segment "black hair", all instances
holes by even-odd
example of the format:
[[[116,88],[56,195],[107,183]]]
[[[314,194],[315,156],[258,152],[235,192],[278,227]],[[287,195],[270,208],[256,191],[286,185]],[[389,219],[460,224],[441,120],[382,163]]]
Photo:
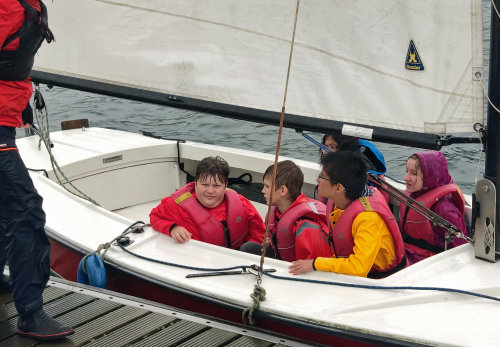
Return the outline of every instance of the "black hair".
[[[349,151],[330,152],[321,158],[324,173],[329,176],[330,180],[336,182],[340,183],[344,186],[346,197],[351,200],[358,199],[362,194],[365,188],[367,181],[367,167],[363,159],[362,155],[356,152]]]
[[[354,137],[349,136],[340,134],[326,133],[323,137],[321,143],[325,144],[326,140],[328,137],[332,137],[333,139],[337,144],[338,151],[344,150],[347,151],[355,151],[358,149],[359,145],[358,139]],[[320,156],[320,157],[324,155],[321,149],[319,150]]]
[[[206,179],[207,177],[211,177],[215,180],[218,178],[221,182],[226,183],[228,182],[229,173],[230,171],[229,166],[226,160],[219,156],[214,157],[207,157],[201,160],[196,168],[196,172],[195,181],[202,179]]]

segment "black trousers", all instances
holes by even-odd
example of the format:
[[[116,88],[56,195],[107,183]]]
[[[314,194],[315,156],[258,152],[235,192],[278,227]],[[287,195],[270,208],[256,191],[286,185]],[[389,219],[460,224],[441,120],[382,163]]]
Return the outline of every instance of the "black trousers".
[[[50,245],[44,229],[45,223],[45,214],[42,208],[42,198],[36,190],[17,149],[5,150],[9,148],[15,148],[15,127],[0,126],[0,271],[3,271],[7,259],[8,260],[10,273],[11,285],[15,306],[20,316],[26,316],[42,307],[42,294],[50,275]]]

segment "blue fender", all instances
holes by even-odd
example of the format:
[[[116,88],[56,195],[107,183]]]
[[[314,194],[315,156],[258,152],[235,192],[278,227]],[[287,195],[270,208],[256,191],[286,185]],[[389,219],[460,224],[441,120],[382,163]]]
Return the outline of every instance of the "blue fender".
[[[90,255],[85,256],[80,262],[78,267],[77,276],[77,282],[84,284],[89,284],[93,286],[106,289],[107,287],[107,280],[106,271],[103,263],[99,256],[95,253]]]

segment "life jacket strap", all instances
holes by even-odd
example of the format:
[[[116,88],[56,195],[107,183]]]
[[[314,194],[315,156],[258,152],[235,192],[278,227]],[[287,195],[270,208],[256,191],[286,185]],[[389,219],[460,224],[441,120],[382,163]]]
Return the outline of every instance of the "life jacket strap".
[[[424,249],[434,253],[439,253],[443,251],[444,251],[444,249],[435,245],[432,245],[426,242],[425,240],[421,239],[417,239],[410,236],[403,232],[402,237],[404,242],[418,247],[422,249]]]
[[[405,206],[405,212],[403,218],[402,228],[401,232],[403,240],[405,243],[414,245],[422,249],[424,249],[434,253],[439,253],[443,251],[444,249],[435,245],[432,245],[422,239],[418,239],[414,238],[406,233],[405,228],[406,223],[409,210],[409,206]]]
[[[370,278],[375,279],[379,279],[387,277],[391,275],[400,270],[405,268],[407,264],[407,260],[405,255],[402,260],[398,265],[391,269],[386,271],[374,271],[369,273],[367,277]]]

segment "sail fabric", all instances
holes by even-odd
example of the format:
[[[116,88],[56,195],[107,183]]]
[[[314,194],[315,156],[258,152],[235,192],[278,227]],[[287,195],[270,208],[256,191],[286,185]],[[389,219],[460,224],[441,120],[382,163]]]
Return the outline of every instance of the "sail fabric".
[[[475,122],[483,122],[482,87],[472,74],[482,69],[482,13],[480,0],[301,0],[299,8],[286,105],[286,113],[314,118],[432,134],[470,133]],[[280,112],[283,102],[297,2],[290,0],[114,0],[91,0],[63,1],[47,1],[50,26],[57,40],[52,44],[43,46],[36,59],[34,70],[64,76],[153,92],[257,109]]]

